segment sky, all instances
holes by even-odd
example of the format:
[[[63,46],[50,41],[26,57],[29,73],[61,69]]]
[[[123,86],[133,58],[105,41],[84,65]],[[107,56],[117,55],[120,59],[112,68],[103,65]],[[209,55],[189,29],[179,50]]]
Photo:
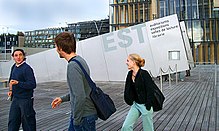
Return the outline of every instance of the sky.
[[[64,27],[68,25],[66,24],[95,20],[99,20],[108,18],[109,14],[109,0],[0,0],[0,34],[5,33],[9,33],[16,34],[18,30],[23,32],[41,29],[59,27]]]

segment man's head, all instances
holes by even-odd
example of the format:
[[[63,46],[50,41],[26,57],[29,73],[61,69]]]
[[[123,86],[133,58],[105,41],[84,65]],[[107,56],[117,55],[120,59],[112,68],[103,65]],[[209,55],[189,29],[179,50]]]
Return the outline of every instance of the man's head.
[[[58,52],[61,58],[63,57],[63,53],[70,54],[74,52],[75,54],[76,52],[76,43],[75,38],[73,33],[67,32],[64,32],[60,33],[60,34],[56,36],[55,40],[54,40],[57,52]]]
[[[12,56],[16,64],[20,64],[24,61],[26,60],[25,55],[25,54],[24,50],[20,49],[15,49],[12,54]]]

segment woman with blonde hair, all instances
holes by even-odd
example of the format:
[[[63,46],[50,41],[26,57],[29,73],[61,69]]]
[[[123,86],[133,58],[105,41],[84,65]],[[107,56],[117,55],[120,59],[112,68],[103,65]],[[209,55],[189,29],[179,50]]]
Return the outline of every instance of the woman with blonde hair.
[[[124,99],[127,104],[131,106],[131,107],[121,129],[123,131],[132,131],[133,129],[134,124],[141,115],[143,126],[143,130],[146,131],[152,131],[154,130],[153,123],[153,111],[152,102],[154,98],[153,97],[153,88],[150,87],[153,83],[153,81],[149,73],[145,70],[141,69],[145,64],[145,60],[142,58],[137,54],[130,54],[127,59],[126,63],[129,71],[126,78],[125,88],[124,95]]]

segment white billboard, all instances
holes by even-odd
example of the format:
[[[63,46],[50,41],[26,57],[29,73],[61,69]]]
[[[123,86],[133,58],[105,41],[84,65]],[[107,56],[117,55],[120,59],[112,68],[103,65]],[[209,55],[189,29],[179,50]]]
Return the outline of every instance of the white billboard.
[[[174,70],[174,69],[177,64],[177,71],[184,71],[188,69],[188,64],[186,54],[179,23],[176,15],[173,15],[162,18],[158,19],[148,22],[105,34],[78,42],[77,45],[77,54],[82,56],[87,62],[90,68],[92,78],[97,81],[125,81],[125,78],[128,71],[125,63],[127,58],[128,54],[133,53],[137,53],[146,60],[146,65],[142,68],[149,70],[154,77],[160,75],[160,69],[165,71],[170,68]],[[62,61],[58,56],[55,49],[51,49],[51,50],[28,56],[27,61],[33,68],[38,82],[54,81],[61,80],[66,80],[66,66],[67,62],[62,59]],[[6,69],[4,65],[4,73],[2,73],[2,77],[7,77],[9,73],[5,74],[5,72],[9,72],[9,69]],[[2,68],[5,63],[1,63]]]
[[[189,65],[191,68],[194,67],[194,61],[192,53],[192,51],[190,43],[187,32],[186,28],[185,23],[183,20],[182,22],[180,22],[181,29],[184,43],[185,48],[187,56],[187,58]]]

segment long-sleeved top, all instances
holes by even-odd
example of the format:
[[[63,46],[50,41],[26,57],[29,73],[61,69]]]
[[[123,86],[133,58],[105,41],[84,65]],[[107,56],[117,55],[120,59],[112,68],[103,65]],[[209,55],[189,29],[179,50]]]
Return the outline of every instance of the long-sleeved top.
[[[65,102],[70,100],[71,107],[71,111],[74,121],[74,125],[78,125],[81,124],[82,117],[85,117],[91,115],[97,114],[96,109],[89,95],[90,95],[91,89],[89,86],[84,74],[80,67],[76,62],[72,61],[72,59],[76,59],[80,62],[87,72],[89,75],[90,73],[89,68],[85,61],[82,57],[78,56],[77,56],[69,60],[67,67],[67,82],[69,87],[69,91],[70,93],[66,95],[61,97],[62,101]]]
[[[152,103],[154,99],[153,95],[153,91],[152,84],[153,86],[153,81],[150,75],[146,70],[140,69],[139,69],[135,77],[134,81],[133,83],[132,76],[132,70],[128,72],[126,79],[124,95],[124,99],[125,101],[128,105],[132,105],[134,101],[138,103],[139,104],[145,104],[147,110],[150,110],[152,105]]]
[[[24,63],[23,63],[17,67],[15,64],[11,67],[11,71],[9,79],[9,83],[11,79],[12,80],[17,80],[18,82],[18,84],[12,86],[12,89],[13,97],[20,98],[29,98],[33,97],[33,93],[35,88],[36,88],[36,82],[33,70],[25,61]]]

